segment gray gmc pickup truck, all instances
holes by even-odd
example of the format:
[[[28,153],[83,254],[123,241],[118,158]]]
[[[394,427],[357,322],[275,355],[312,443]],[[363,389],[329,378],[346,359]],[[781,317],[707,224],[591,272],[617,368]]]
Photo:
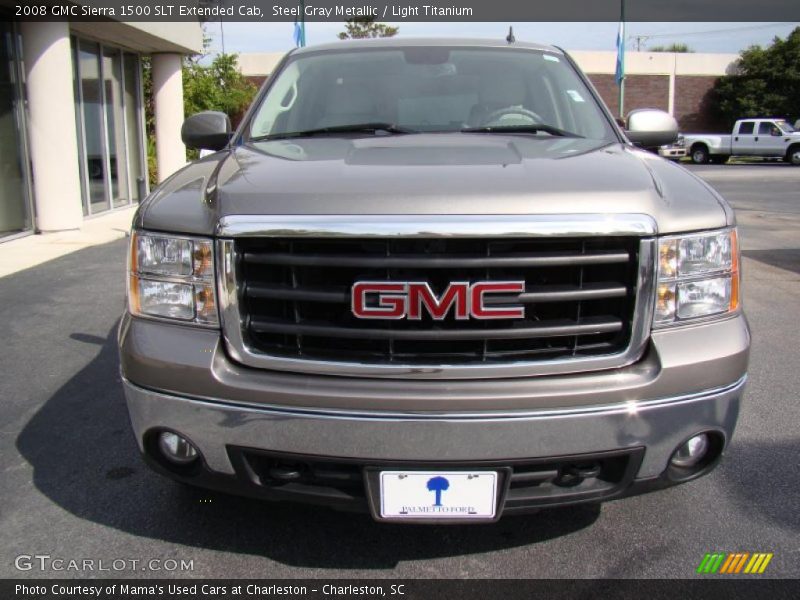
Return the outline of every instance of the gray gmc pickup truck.
[[[187,118],[182,131],[186,145],[215,151],[172,175],[143,201],[133,222],[128,269],[128,304],[119,329],[121,371],[133,430],[143,455],[155,470],[187,484],[274,500],[316,502],[343,509],[369,511],[376,520],[404,522],[484,522],[543,507],[614,499],[694,479],[713,470],[732,437],[746,380],[750,335],[741,306],[740,263],[734,212],[714,190],[684,168],[639,149],[674,142],[678,126],[668,114],[649,109],[632,112],[623,133],[573,60],[559,48],[491,40],[392,40],[344,42],[292,51],[284,58],[234,133],[225,114],[207,112]]]

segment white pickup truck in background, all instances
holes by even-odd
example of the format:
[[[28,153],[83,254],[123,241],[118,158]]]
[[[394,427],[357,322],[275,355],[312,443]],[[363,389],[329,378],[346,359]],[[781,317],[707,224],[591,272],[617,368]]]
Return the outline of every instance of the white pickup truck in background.
[[[754,118],[752,119],[741,119],[736,122],[731,135],[709,134],[684,134],[683,136],[688,154],[695,164],[716,163],[724,163],[732,156],[752,156],[780,158],[795,165],[800,165],[800,133],[784,120],[775,118]]]

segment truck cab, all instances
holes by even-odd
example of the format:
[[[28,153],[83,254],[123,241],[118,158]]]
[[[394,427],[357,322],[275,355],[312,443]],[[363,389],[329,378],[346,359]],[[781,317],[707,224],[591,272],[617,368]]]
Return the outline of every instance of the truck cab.
[[[785,156],[788,145],[793,139],[792,135],[793,129],[786,121],[774,119],[749,119],[737,121],[733,133],[732,154],[737,155],[770,156]]]

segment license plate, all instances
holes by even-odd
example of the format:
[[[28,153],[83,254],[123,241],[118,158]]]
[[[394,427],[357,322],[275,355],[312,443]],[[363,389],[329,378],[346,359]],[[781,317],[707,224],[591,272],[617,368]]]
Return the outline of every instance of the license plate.
[[[401,519],[490,519],[495,517],[497,503],[498,473],[493,471],[467,471],[453,472],[431,471],[381,471],[380,476],[380,513],[382,518]]]

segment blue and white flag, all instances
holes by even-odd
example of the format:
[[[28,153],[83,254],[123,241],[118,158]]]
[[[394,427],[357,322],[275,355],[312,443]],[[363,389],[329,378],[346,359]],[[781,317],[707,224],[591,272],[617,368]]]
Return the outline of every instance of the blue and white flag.
[[[300,5],[300,13],[299,20],[295,18],[293,37],[296,47],[305,47],[306,43],[305,32],[305,24],[304,20],[305,12],[305,2],[301,0]]]
[[[294,25],[294,31],[293,35],[294,41],[296,47],[302,47],[305,45],[304,38],[304,24],[295,20]]]
[[[616,42],[617,50],[615,81],[618,86],[621,86],[622,82],[625,77],[625,26],[624,21],[621,21],[619,25],[618,33]]]

